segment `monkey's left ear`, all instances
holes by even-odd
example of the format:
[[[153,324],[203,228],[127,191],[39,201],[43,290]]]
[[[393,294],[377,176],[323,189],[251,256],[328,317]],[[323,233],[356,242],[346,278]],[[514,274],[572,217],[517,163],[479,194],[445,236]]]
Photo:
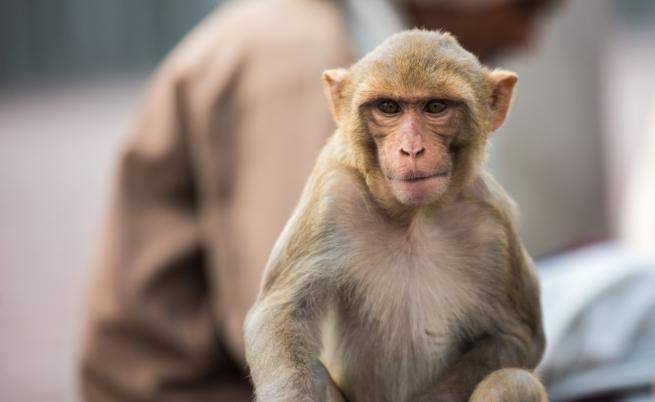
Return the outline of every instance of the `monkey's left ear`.
[[[492,131],[496,130],[502,125],[506,118],[512,101],[514,87],[518,80],[518,76],[514,73],[507,70],[497,69],[489,73],[489,77],[493,89],[490,101],[490,105],[492,113],[491,119]]]
[[[324,71],[322,77],[325,92],[330,104],[330,108],[335,121],[339,126],[340,121],[343,97],[343,89],[347,74],[347,69],[339,68]]]

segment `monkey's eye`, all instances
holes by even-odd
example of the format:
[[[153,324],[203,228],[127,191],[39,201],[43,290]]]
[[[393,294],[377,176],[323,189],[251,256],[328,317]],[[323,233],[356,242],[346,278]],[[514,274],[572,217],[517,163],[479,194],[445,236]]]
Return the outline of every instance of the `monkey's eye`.
[[[431,100],[426,104],[425,109],[426,113],[436,114],[440,113],[444,111],[448,108],[448,105],[446,101],[440,100]]]
[[[377,108],[381,111],[386,114],[395,114],[399,112],[400,110],[400,105],[396,102],[392,100],[383,100],[377,103]]]

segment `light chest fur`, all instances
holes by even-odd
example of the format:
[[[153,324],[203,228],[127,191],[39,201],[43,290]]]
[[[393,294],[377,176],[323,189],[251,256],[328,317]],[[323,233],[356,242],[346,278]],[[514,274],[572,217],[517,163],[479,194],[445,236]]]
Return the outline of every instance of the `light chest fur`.
[[[490,314],[479,311],[497,302],[496,297],[504,293],[486,278],[494,278],[488,273],[497,269],[499,276],[506,263],[502,228],[485,209],[473,203],[459,202],[456,207],[440,211],[438,215],[420,214],[408,225],[391,226],[376,210],[367,209],[357,199],[365,195],[345,190],[337,192],[333,201],[335,233],[342,243],[326,260],[336,264],[335,290],[322,323],[322,360],[335,381],[354,402],[379,401],[411,401],[414,394],[424,388],[464,351],[467,343],[482,335],[491,323],[478,320]],[[370,339],[365,345],[351,343],[349,339]],[[473,323],[468,317],[479,317]]]

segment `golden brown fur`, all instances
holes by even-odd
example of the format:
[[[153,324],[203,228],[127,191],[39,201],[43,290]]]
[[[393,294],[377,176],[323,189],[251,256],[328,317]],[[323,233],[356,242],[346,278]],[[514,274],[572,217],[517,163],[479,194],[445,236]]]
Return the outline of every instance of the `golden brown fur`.
[[[259,296],[247,318],[245,332],[247,357],[258,401],[336,401],[343,397],[352,402],[417,401],[466,402],[477,385],[474,401],[545,402],[543,387],[528,371],[537,365],[544,347],[538,286],[530,259],[516,235],[513,204],[492,178],[481,170],[488,134],[503,124],[516,78],[511,72],[486,70],[448,34],[415,30],[395,35],[348,70],[330,70],[323,76],[338,128],[323,150],[296,209],[275,246],[268,263]],[[397,100],[403,113],[380,113],[381,99]],[[447,106],[441,113],[425,113],[429,99],[443,99]],[[435,176],[416,176],[434,170]]]

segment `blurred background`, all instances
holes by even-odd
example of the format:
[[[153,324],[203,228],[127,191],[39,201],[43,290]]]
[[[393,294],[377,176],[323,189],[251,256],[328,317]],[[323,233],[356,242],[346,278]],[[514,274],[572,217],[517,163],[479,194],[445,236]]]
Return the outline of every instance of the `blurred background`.
[[[77,401],[75,359],[79,350],[86,287],[108,204],[116,159],[146,81],[159,61],[191,27],[216,6],[215,0],[111,0],[0,0],[0,399],[4,401]],[[494,136],[488,166],[520,206],[522,235],[530,252],[540,260],[574,248],[600,241],[618,239],[647,253],[655,251],[647,236],[655,231],[653,218],[655,174],[652,170],[655,148],[655,2],[648,0],[563,1],[543,22],[542,36],[531,52],[508,55],[496,63],[519,73],[520,82],[514,107],[506,126]]]

